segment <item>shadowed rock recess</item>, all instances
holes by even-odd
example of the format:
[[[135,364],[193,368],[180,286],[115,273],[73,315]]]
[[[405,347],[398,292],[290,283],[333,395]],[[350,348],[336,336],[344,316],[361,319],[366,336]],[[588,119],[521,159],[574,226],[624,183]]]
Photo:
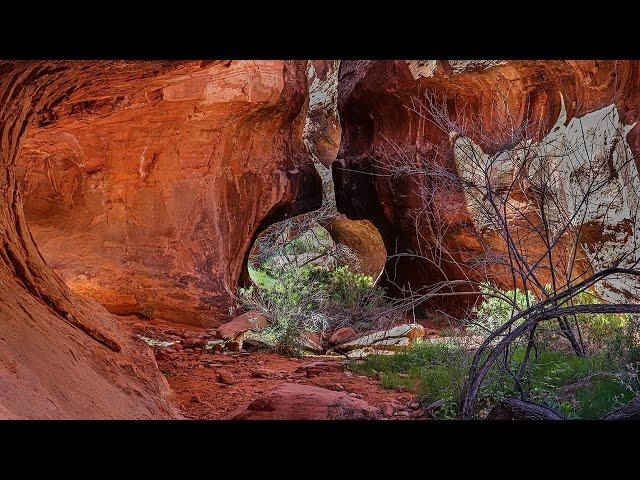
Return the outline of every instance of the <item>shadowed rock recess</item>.
[[[451,204],[456,192],[436,191],[428,205],[409,181],[381,174],[376,157],[399,163],[398,152],[430,154],[430,145],[450,145],[437,160],[455,174],[458,160],[445,132],[406,107],[427,91],[447,95],[449,111],[455,116],[479,115],[488,126],[496,119],[491,108],[496,92],[502,92],[517,122],[540,119],[548,136],[554,126],[570,136],[576,119],[614,118],[626,135],[623,150],[639,154],[640,62],[626,61],[237,61],[0,61],[0,414],[0,418],[180,418],[172,393],[147,344],[133,336],[112,314],[143,316],[205,329],[227,322],[231,299],[228,292],[247,280],[247,257],[258,234],[274,222],[320,208],[323,186],[317,168],[332,169],[337,208],[341,214],[328,227],[335,240],[350,246],[362,257],[366,272],[378,273],[387,255],[418,250],[416,227],[421,241],[435,243],[429,227],[429,213],[440,204]],[[369,405],[335,394],[288,386],[247,409],[246,418],[270,418],[272,405],[284,404],[287,409],[321,409],[320,418],[340,418],[355,410],[361,419],[378,416]],[[442,266],[449,278],[462,278],[479,250],[475,214],[462,197],[460,210],[448,210],[445,244],[457,262]],[[626,204],[621,204],[614,222],[592,215],[582,245],[582,260],[596,266],[600,256],[625,252],[631,234],[624,229]],[[414,258],[386,264],[392,282],[417,288],[442,280],[442,272]],[[638,284],[604,286],[603,295],[627,297],[638,292]],[[466,303],[455,297],[437,305],[455,311]],[[417,212],[428,212],[421,222],[414,221]]]
[[[214,326],[224,320],[230,305],[226,289],[237,286],[251,244],[261,229],[278,220],[319,207],[321,199],[321,183],[302,142],[307,99],[306,62],[275,61],[171,62],[162,69],[152,64],[140,79],[129,74],[132,65],[117,62],[107,67],[108,79],[95,78],[67,93],[65,99],[44,112],[23,141],[19,162],[23,175],[25,209],[34,237],[47,261],[73,290],[96,299],[114,314],[156,317],[193,325]]]

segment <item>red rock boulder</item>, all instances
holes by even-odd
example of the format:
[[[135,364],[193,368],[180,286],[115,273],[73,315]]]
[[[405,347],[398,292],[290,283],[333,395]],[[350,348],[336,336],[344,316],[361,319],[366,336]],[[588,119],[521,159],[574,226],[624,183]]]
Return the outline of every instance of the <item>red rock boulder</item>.
[[[314,386],[288,383],[284,383],[233,413],[229,418],[236,420],[363,420],[379,418],[380,411],[364,400],[351,397],[347,394]]]

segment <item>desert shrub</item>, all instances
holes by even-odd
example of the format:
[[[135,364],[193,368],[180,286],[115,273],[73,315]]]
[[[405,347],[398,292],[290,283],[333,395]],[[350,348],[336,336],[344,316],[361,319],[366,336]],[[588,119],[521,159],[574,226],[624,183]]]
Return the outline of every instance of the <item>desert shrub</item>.
[[[318,286],[326,295],[326,304],[322,307],[329,320],[329,328],[333,329],[348,325],[358,331],[363,331],[390,321],[389,316],[386,311],[388,301],[382,288],[375,286],[372,278],[367,275],[350,271],[346,265],[331,270],[315,267],[309,269],[312,284],[316,282]]]
[[[481,284],[481,292],[484,297],[484,301],[474,307],[473,312],[474,318],[467,323],[467,330],[473,334],[485,337],[500,327],[518,313],[518,312],[527,308],[527,296],[522,290],[518,289],[500,292],[504,298],[500,296],[494,296],[494,291],[488,284]],[[528,296],[529,306],[537,303],[536,296],[529,292]],[[515,327],[521,322],[516,322]]]
[[[580,314],[576,315],[576,319],[586,338],[592,346],[600,348],[604,347],[615,337],[620,337],[621,340],[625,335],[625,331],[630,320],[631,316],[626,314],[606,313],[600,313],[598,314]],[[597,297],[589,292],[582,292],[572,300],[574,305],[590,305],[604,303]]]
[[[532,401],[546,404],[571,418],[592,419],[598,418],[636,396],[640,385],[636,378],[622,377],[609,362],[604,351],[581,358],[572,352],[546,348],[538,350],[533,356],[524,385]],[[416,394],[420,402],[425,406],[437,400],[444,400],[444,406],[434,413],[436,418],[449,419],[457,417],[459,401],[473,353],[461,338],[441,343],[419,341],[407,350],[391,355],[373,355],[351,365],[352,370],[378,378],[384,388],[394,389],[405,387]],[[492,368],[483,385],[478,399],[476,415],[481,418],[504,397],[518,396],[511,378],[504,370],[496,366]],[[519,365],[525,353],[525,346],[516,346],[509,358],[509,367],[514,371]],[[568,394],[563,390],[574,385],[573,394]]]
[[[383,289],[374,285],[371,277],[351,271],[346,266],[330,269],[317,266],[288,267],[279,275],[273,276],[267,272],[255,268],[251,274],[258,285],[238,291],[238,302],[242,308],[258,310],[269,319],[271,325],[261,333],[263,340],[279,352],[292,355],[299,355],[303,349],[306,334],[313,331],[324,334],[337,328],[348,325],[359,331],[366,330],[391,317],[386,310],[388,303]]]

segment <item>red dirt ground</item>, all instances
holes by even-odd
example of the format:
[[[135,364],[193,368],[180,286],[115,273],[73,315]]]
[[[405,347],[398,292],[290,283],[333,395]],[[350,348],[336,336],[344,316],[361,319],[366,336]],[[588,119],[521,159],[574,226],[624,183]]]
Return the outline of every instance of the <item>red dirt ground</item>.
[[[413,410],[409,407],[415,400],[411,392],[384,389],[378,380],[350,372],[345,365],[324,369],[313,369],[310,373],[294,371],[301,366],[318,360],[335,361],[336,357],[317,357],[291,358],[271,353],[262,352],[212,353],[198,349],[187,352],[155,348],[158,365],[176,394],[181,413],[188,419],[224,419],[259,396],[283,383],[294,383],[310,385],[353,394],[381,410],[381,417],[387,419],[419,418],[423,413],[419,410]],[[180,335],[190,336],[192,332],[199,335],[206,334],[205,330],[131,317],[121,317],[138,334],[158,339],[171,338],[163,332],[176,332]],[[221,383],[221,375],[228,383]]]

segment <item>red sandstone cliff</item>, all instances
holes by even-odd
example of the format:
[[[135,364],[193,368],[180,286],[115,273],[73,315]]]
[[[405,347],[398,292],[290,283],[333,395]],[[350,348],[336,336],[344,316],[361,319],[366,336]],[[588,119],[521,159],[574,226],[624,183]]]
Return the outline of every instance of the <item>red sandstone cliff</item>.
[[[464,263],[471,261],[478,252],[477,238],[468,227],[476,221],[462,198],[455,198],[455,192],[439,191],[427,202],[411,183],[405,179],[376,175],[382,173],[378,159],[398,163],[401,155],[429,154],[430,145],[447,146],[450,141],[446,133],[411,110],[412,100],[430,92],[447,97],[450,116],[463,119],[479,115],[488,132],[496,121],[505,121],[492,108],[498,94],[503,95],[517,125],[529,120],[541,121],[547,133],[563,113],[559,128],[570,129],[572,120],[607,109],[612,110],[621,129],[628,131],[625,141],[638,160],[640,149],[637,126],[631,128],[638,118],[640,103],[640,61],[342,61],[338,84],[338,105],[342,127],[342,141],[334,171],[338,209],[352,218],[370,219],[381,232],[389,253],[419,250],[426,243],[434,247],[433,224],[437,209],[443,205],[463,205],[457,210],[447,209],[445,246],[462,265],[462,269],[452,263],[443,267],[450,278],[463,278]],[[632,244],[633,233],[624,228],[625,205],[620,205],[620,220],[608,221],[593,217],[583,243],[584,257],[597,264],[599,252],[622,252]],[[411,259],[394,263],[394,281],[403,284],[411,283],[413,289],[444,279],[442,273],[429,263]],[[448,154],[438,160],[447,168],[456,173],[456,162],[451,146]],[[611,295],[623,290],[628,294],[638,287],[604,286]],[[417,212],[421,212],[421,221],[416,223]],[[567,111],[562,111],[561,94]],[[365,175],[353,171],[365,171]]]
[[[225,320],[230,302],[226,288],[235,289],[245,268],[247,252],[260,229],[279,219],[318,207],[321,199],[320,181],[302,141],[308,93],[304,61],[242,61],[167,63],[161,68],[143,63],[114,62],[105,70],[107,78],[93,77],[81,87],[67,92],[64,100],[45,110],[23,141],[19,162],[23,177],[25,211],[35,239],[45,259],[74,291],[95,299],[113,313],[152,316],[195,325],[217,325]],[[144,73],[136,74],[135,69],[145,69]]]

